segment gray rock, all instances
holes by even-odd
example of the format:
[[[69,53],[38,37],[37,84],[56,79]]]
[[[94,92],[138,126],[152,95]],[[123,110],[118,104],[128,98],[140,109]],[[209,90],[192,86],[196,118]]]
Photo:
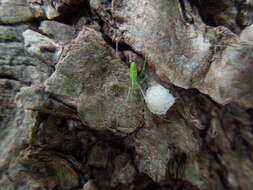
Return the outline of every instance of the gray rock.
[[[43,32],[44,33],[48,35],[53,36],[53,38],[61,42],[66,42],[70,41],[73,37],[74,33],[74,28],[68,25],[64,24],[54,21],[43,21],[39,27]]]
[[[109,157],[112,150],[106,144],[102,143],[98,143],[93,146],[91,151],[88,156],[88,159],[87,164],[94,167],[99,167],[106,168],[109,162],[110,157]]]
[[[43,1],[41,0],[27,0],[28,3],[41,4],[42,4]]]
[[[0,46],[0,66],[1,64],[0,71],[0,75],[5,77],[14,79],[19,81],[27,85],[33,83],[40,83],[45,80],[52,71],[52,68],[51,68],[36,57],[32,57],[29,53],[24,50],[23,44],[19,43],[1,43]]]
[[[28,28],[28,26],[26,25],[23,25],[19,26],[14,26],[16,27],[10,26],[0,26],[0,42],[20,42],[24,39],[23,38],[21,34],[22,31]]]
[[[207,60],[209,60],[211,44],[205,31],[209,29],[196,19],[199,26],[195,27],[192,25],[184,25],[184,23],[179,21],[181,18],[180,11],[177,5],[176,1],[169,1],[163,0],[158,2],[154,0],[148,2],[144,1],[140,1],[137,5],[134,0],[125,2],[120,6],[115,6],[113,12],[114,19],[119,20],[117,24],[118,28],[118,33],[124,34],[118,38],[126,39],[125,42],[132,47],[136,52],[141,52],[153,67],[155,67],[157,73],[162,80],[168,81],[178,86],[185,88],[191,87],[191,82],[195,76],[199,75],[197,68],[205,71],[208,66]],[[180,38],[180,41],[175,40]]]
[[[45,2],[44,9],[45,9],[46,17],[49,19],[53,19],[59,17],[64,13],[68,13],[73,12],[77,9],[78,9],[79,5],[83,3],[85,1],[83,0],[60,0],[62,1],[56,0],[49,0]]]
[[[8,2],[6,3],[2,3],[0,6],[0,23],[11,24],[22,23],[29,21],[33,19],[42,17],[43,16],[43,12],[42,9],[29,7],[28,5],[21,3],[12,3]]]
[[[194,185],[201,189],[203,187],[204,183],[204,182],[201,178],[201,169],[199,163],[195,160],[191,162],[185,167],[185,169],[183,179],[185,179],[187,181],[191,181],[193,184]]]
[[[31,57],[24,49],[22,42],[23,38],[21,32],[27,28],[26,24],[15,26],[1,26],[0,39],[1,37],[0,50],[0,81],[1,95],[0,99],[1,105],[0,115],[1,119],[0,126],[0,135],[1,139],[0,146],[0,155],[1,159],[0,166],[0,171],[6,171],[9,165],[13,163],[12,157],[17,157],[25,142],[28,134],[28,123],[33,121],[34,118],[27,112],[25,113],[23,109],[18,109],[15,104],[15,97],[20,88],[35,83],[40,83],[45,80],[51,72],[49,67],[34,57]],[[1,187],[3,186],[7,189],[12,189],[14,185],[3,177],[1,180]],[[22,183],[24,188],[31,186],[34,184],[27,181]],[[14,184],[19,184],[20,188],[22,182],[18,181]]]
[[[23,141],[18,137],[22,136],[22,133],[25,133],[25,128],[21,127],[23,120],[24,115],[24,111],[22,110],[17,109],[14,100],[16,93],[17,90],[23,86],[19,81],[4,79],[0,79],[1,98],[0,99],[1,104],[0,113],[0,138],[2,139],[0,145],[0,153],[2,162],[0,162],[0,172],[3,167],[7,167],[7,163],[11,162],[10,161],[9,158],[15,154],[15,149],[21,145],[21,141]],[[10,119],[10,115],[14,115],[14,119]],[[13,137],[17,137],[16,139]]]
[[[28,52],[32,54],[40,57],[44,59],[45,60],[53,61],[52,62],[56,60],[58,55],[60,54],[61,50],[60,46],[55,42],[51,39],[39,33],[28,29],[22,33],[24,38],[24,44]],[[51,63],[52,66],[55,63]]]
[[[32,180],[28,178],[22,176],[22,178],[20,175],[19,181],[16,178],[15,180],[19,182],[14,182],[16,187],[10,186],[10,181],[13,180],[9,178],[11,177],[7,175],[3,175],[3,176],[0,181],[0,185],[2,189],[7,190],[19,190],[23,189],[32,190],[37,189],[44,190],[43,185],[42,187],[39,183]]]
[[[60,14],[56,9],[56,8],[50,5],[46,6],[45,9],[46,16],[48,19],[52,19],[56,18],[60,16]]]
[[[178,21],[181,17],[180,13],[180,9],[175,6],[176,2],[163,0],[158,2],[154,1],[145,2],[141,0],[137,5],[134,0],[126,2],[112,10],[114,18],[121,20],[117,24],[118,28],[118,33],[122,32],[124,34],[118,38],[126,39],[125,42],[135,49],[135,51],[142,53],[149,62],[155,69],[158,76],[162,80],[187,89],[192,88],[196,88],[208,95],[220,104],[226,104],[230,102],[236,102],[248,107],[252,107],[252,99],[253,95],[251,91],[252,83],[249,78],[249,74],[251,71],[251,64],[246,59],[251,59],[250,46],[240,48],[240,42],[238,37],[229,30],[224,27],[211,28],[204,25],[198,18],[194,18],[197,25],[187,25]],[[241,56],[242,52],[246,53],[245,64],[239,64],[238,60],[234,61],[233,65],[238,68],[231,72],[232,66],[225,65],[227,71],[225,75],[219,74],[216,67],[223,67],[224,63],[233,55]],[[239,78],[243,84],[242,88],[236,85]],[[236,46],[239,48],[234,48],[232,53],[230,46]],[[216,73],[214,75],[210,69],[214,69]],[[243,78],[241,72],[246,72]],[[215,56],[212,50],[215,49]],[[225,95],[221,94],[224,90]],[[103,16],[102,10],[100,15]],[[220,57],[216,57],[219,53]],[[106,4],[103,8],[106,9]],[[143,27],[147,30],[142,30]]]
[[[44,107],[45,104],[48,104],[49,95],[45,94],[43,94],[43,89],[39,88],[31,87],[25,87],[20,89],[21,93],[20,91],[16,96],[16,101],[18,106],[27,110],[34,110]]]
[[[0,87],[1,93],[0,102],[1,106],[0,111],[0,139],[1,137],[0,145],[0,170],[1,174],[0,185],[0,189],[5,188],[3,189],[13,190],[15,189],[15,185],[21,187],[29,187],[34,185],[27,181],[22,184],[19,180],[15,181],[11,176],[12,172],[16,172],[17,168],[13,170],[9,170],[9,166],[15,162],[14,156],[16,158],[21,150],[23,149],[27,139],[29,128],[27,124],[33,121],[31,116],[27,113],[25,114],[24,110],[20,109],[16,107],[14,99],[17,92],[23,85],[23,84],[16,80],[4,79],[3,80],[1,76],[0,83]]]
[[[79,35],[75,41],[65,49],[60,60],[55,73],[47,80],[45,84],[47,92],[52,93],[60,97],[63,96],[72,99],[80,114],[82,120],[94,129],[101,130],[109,130],[121,135],[131,133],[141,126],[141,121],[143,106],[143,102],[141,99],[140,94],[131,95],[133,102],[131,103],[125,103],[126,101],[128,88],[128,69],[122,62],[114,58],[115,54],[104,42],[101,35],[97,32],[87,28],[87,30]]]
[[[136,170],[131,162],[131,160],[128,155],[124,154],[126,155],[120,155],[115,158],[114,163],[115,167],[113,172],[112,177],[111,183],[112,187],[115,187],[121,184],[127,185],[131,185],[134,181],[137,174]]]
[[[198,139],[193,136],[193,131],[184,124],[182,120],[176,120],[177,116],[172,112],[169,121],[165,120],[158,124],[153,120],[147,121],[144,128],[138,132],[136,136],[133,141],[134,141],[133,146],[134,145],[136,151],[136,155],[135,159],[138,164],[139,171],[147,174],[156,182],[162,184],[169,180],[168,171],[170,164],[175,157],[177,152],[174,152],[174,149],[181,153],[185,153],[189,157],[198,153],[201,143]]]
[[[26,57],[24,49],[22,43],[1,43],[0,46],[1,50],[0,52],[1,52],[0,56],[1,56],[0,62],[1,64],[12,65],[10,64],[16,65],[29,64],[28,62],[29,58]]]
[[[58,116],[72,118],[77,118],[73,109],[67,108],[64,104],[59,101],[53,99],[51,98],[50,100],[50,94],[46,93],[43,87],[37,86],[33,86],[29,87],[25,87],[21,88],[19,93],[16,94],[16,99],[15,99],[17,106],[26,110],[40,111],[46,113],[47,113]]]
[[[90,180],[84,185],[82,190],[97,190],[97,187],[95,186],[95,182],[91,180]]]
[[[236,44],[235,47],[228,47],[224,53],[222,59],[218,61],[213,62],[205,78],[203,84],[199,88],[200,90],[209,95],[217,102],[221,104],[227,104],[232,102],[237,103],[246,107],[253,108],[253,89],[252,91],[253,83],[253,79],[252,75],[253,69],[253,58],[252,54],[253,46],[251,45],[242,45]]]
[[[78,176],[76,172],[72,167],[70,162],[61,157],[56,155],[51,155],[53,154],[49,151],[50,152],[43,151],[39,151],[39,150],[34,152],[28,150],[21,152],[19,156],[19,162],[22,166],[23,167],[23,171],[22,172],[24,176],[30,176],[32,180],[36,180],[42,178],[45,180],[37,181],[42,185],[43,183],[44,188],[47,189],[52,189],[58,186],[62,189],[64,190],[74,188],[78,186],[79,185]],[[32,167],[28,167],[29,163],[33,163]],[[44,158],[41,160],[36,156],[41,155],[40,158]],[[37,169],[37,172],[33,172],[36,171]]]

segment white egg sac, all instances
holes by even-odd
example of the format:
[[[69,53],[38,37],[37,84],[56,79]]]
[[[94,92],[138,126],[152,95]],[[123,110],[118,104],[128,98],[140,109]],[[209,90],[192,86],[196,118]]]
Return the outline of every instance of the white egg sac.
[[[169,91],[169,90],[158,84],[155,84],[147,89],[146,93],[145,98],[146,103],[150,111],[155,114],[160,115],[166,114],[166,113],[171,106],[175,103],[175,98]]]
[[[252,44],[253,44],[253,24],[251,24],[251,25],[247,27],[241,32],[240,39],[245,42]]]

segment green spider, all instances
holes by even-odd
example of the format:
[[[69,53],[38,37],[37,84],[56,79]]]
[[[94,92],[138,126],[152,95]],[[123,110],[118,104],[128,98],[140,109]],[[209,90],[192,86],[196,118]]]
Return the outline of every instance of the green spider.
[[[137,64],[134,62],[130,62],[130,67],[129,71],[130,77],[130,85],[128,89],[128,92],[126,100],[126,104],[128,105],[128,99],[131,93],[135,91],[138,92],[139,89],[141,93],[145,102],[146,102],[146,100],[144,92],[142,89],[140,84],[138,80],[138,73]],[[161,116],[156,115],[157,118],[158,116],[158,118],[170,123],[171,123],[175,122],[173,120],[169,120]],[[144,64],[144,69],[145,67],[145,65],[146,61]]]
[[[145,96],[143,91],[138,81],[138,71],[137,66],[135,62],[130,62],[130,71],[129,69],[130,75],[130,87],[129,87],[127,96],[126,101],[127,103],[130,94],[132,90],[140,90],[142,95],[144,98],[145,100]]]

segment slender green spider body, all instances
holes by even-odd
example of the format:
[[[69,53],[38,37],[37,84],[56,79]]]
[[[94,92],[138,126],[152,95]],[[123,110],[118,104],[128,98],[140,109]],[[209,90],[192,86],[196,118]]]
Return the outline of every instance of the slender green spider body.
[[[130,82],[131,80],[130,86],[128,90],[127,98],[126,100],[128,101],[129,96],[132,90],[138,90],[138,88],[141,92],[143,96],[144,97],[145,97],[140,85],[138,81],[138,73],[137,66],[135,62],[131,62],[130,65]]]
[[[130,76],[131,84],[131,88],[136,89],[140,87],[138,82],[137,75],[138,75],[137,72],[137,66],[135,62],[131,62],[130,65]]]

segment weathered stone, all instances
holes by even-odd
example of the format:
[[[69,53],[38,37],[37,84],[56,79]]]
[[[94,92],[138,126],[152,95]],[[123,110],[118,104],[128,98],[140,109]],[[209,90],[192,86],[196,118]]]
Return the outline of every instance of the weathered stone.
[[[238,12],[239,12],[235,5],[236,3],[240,4],[243,2],[237,1],[238,2],[224,0],[218,1],[207,0],[199,3],[199,10],[200,14],[206,23],[213,26],[225,26],[231,30],[237,32],[241,31],[239,26],[238,28],[237,22]]]
[[[88,156],[88,160],[87,164],[94,167],[101,167],[106,168],[107,164],[108,165],[110,153],[113,150],[109,149],[111,148],[105,145],[107,144],[98,143],[93,146],[91,151]]]
[[[105,45],[101,35],[95,31],[87,28],[87,31],[83,32],[79,36],[63,53],[55,73],[46,81],[46,90],[50,93],[60,96],[66,96],[73,99],[75,101],[82,120],[91,127],[100,130],[111,130],[119,135],[131,133],[132,132],[141,126],[143,103],[141,100],[140,94],[131,95],[132,99],[135,102],[125,104],[128,88],[128,71],[127,67],[123,65],[121,61],[115,59],[112,51],[109,47]]]
[[[245,54],[247,59],[251,60],[250,47],[242,47],[241,51],[229,46],[240,46],[240,42],[238,37],[226,28],[222,27],[213,28],[205,26],[198,18],[194,17],[195,21],[198,25],[185,24],[181,19],[180,9],[176,5],[177,1],[170,1],[163,0],[159,1],[149,1],[149,4],[142,0],[137,4],[133,1],[123,2],[122,5],[116,6],[111,10],[116,21],[118,28],[118,32],[120,31],[124,34],[118,38],[124,38],[126,43],[133,47],[135,51],[142,53],[149,62],[150,65],[155,68],[157,74],[162,80],[187,89],[192,88],[197,88],[202,92],[209,95],[213,99],[221,104],[226,104],[230,102],[236,102],[248,107],[252,107],[252,102],[251,98],[253,94],[250,90],[252,86],[249,76],[251,66],[250,61],[241,65],[236,59],[233,64],[236,68],[237,63],[242,66],[230,73],[231,66],[227,64],[225,69],[228,73],[224,76],[219,74],[216,68],[224,64],[229,56],[235,55],[239,56]],[[235,82],[241,80],[240,84],[243,83],[244,87],[237,87]],[[101,4],[99,10],[104,8],[106,11],[106,5]],[[213,75],[212,70],[213,68],[217,73]],[[225,91],[225,95],[221,94],[220,90]],[[230,8],[235,5],[227,3]],[[117,18],[121,19],[117,23]],[[146,27],[146,31],[141,29]],[[101,10],[101,16],[104,16]],[[98,6],[93,6],[94,9]],[[242,72],[245,72],[242,77]]]
[[[62,189],[69,189],[79,186],[79,180],[77,174],[68,161],[58,156],[54,155],[50,152],[42,151],[41,150],[33,151],[28,149],[22,152],[19,156],[19,162],[23,168],[22,175],[29,177],[41,184],[47,189],[52,189],[58,186]]]
[[[5,3],[16,4],[25,5],[27,1],[28,0],[3,0],[0,2],[4,4]]]
[[[50,100],[50,94],[46,93],[43,87],[35,86],[31,86],[33,87],[27,87],[21,88],[19,93],[17,93],[16,98],[17,107],[18,106],[26,110],[40,111],[44,113],[49,113],[54,115],[67,117],[72,118],[76,118],[78,117],[74,114],[76,113],[74,110],[67,107],[62,103],[58,101],[51,98]]]
[[[171,111],[170,116],[171,121],[163,121],[160,123],[156,123],[152,120],[147,121],[145,127],[140,130],[137,134],[133,141],[134,141],[133,146],[134,145],[136,153],[136,157],[135,159],[138,164],[138,167],[140,171],[149,175],[155,182],[163,184],[169,179],[167,173],[169,165],[170,166],[169,162],[173,160],[177,152],[174,152],[175,148],[179,153],[184,153],[190,157],[191,156],[198,153],[201,143],[192,135],[193,131],[186,126],[182,121],[176,120],[177,116],[172,113]]]
[[[100,48],[92,46],[100,39],[101,41],[101,37],[98,33],[88,32],[81,35],[69,46],[65,49],[63,53],[60,61],[57,67],[56,71],[51,78],[46,81],[47,92],[48,91],[54,94],[58,94],[72,97],[73,98],[78,98],[84,89],[84,84],[80,81],[87,81],[92,74],[99,74],[102,70],[102,65],[100,61],[105,57],[109,55],[109,51],[101,44],[96,44]],[[90,57],[91,54],[95,53],[97,51],[98,56]],[[71,70],[71,72],[68,71]]]
[[[1,43],[0,46],[0,66],[1,64],[0,71],[0,75],[6,78],[10,78],[16,80],[18,80],[22,83],[27,85],[33,83],[39,83],[45,80],[52,71],[52,68],[48,67],[47,65],[37,58],[35,57],[30,56],[24,49],[22,44],[20,43]]]
[[[56,18],[60,16],[60,13],[55,9],[56,8],[50,5],[46,6],[45,9],[46,16],[48,19],[52,19]]]
[[[253,89],[252,91],[253,83],[253,79],[252,75],[253,69],[253,58],[252,54],[253,46],[251,45],[239,45],[239,44],[234,47],[228,47],[224,52],[221,60],[214,61],[211,66],[204,80],[202,85],[200,85],[199,90],[209,95],[217,102],[221,104],[227,104],[232,102],[237,103],[244,106],[253,108]]]
[[[1,137],[0,146],[0,172],[7,167],[13,156],[17,156],[18,151],[22,143],[23,134],[27,133],[26,132],[26,128],[22,126],[24,114],[24,110],[17,109],[14,100],[17,90],[23,86],[19,81],[13,80],[4,79],[0,79],[0,89],[1,93],[0,102],[1,106],[0,107],[0,139]],[[10,119],[10,116],[12,116],[15,118]]]
[[[28,6],[28,5],[20,3],[14,4],[8,3],[4,3],[0,5],[0,23],[10,24],[14,24],[19,23],[26,22],[36,18],[42,17],[43,15],[43,14],[42,10],[33,8]]]
[[[91,180],[90,180],[84,185],[82,190],[97,190],[97,187],[95,186],[95,182]]]
[[[197,161],[192,161],[194,162],[190,162],[185,168],[183,179],[186,179],[184,180],[189,181],[194,185],[201,189],[202,186],[203,188],[203,184],[204,182],[201,178],[201,170],[199,165]]]
[[[190,25],[185,25],[183,21],[176,1],[168,1],[164,0],[158,1],[153,0],[148,3],[145,1],[140,1],[138,4],[133,0],[127,2],[123,2],[121,6],[115,6],[113,10],[113,15],[115,19],[119,18],[119,23],[117,23],[119,34],[121,31],[124,35],[117,37],[120,38],[125,39],[125,43],[129,44],[136,52],[141,52],[144,56],[155,69],[160,78],[181,87],[188,88],[192,86],[192,80],[208,69],[208,61],[211,57],[211,52],[209,51],[211,46],[210,39],[206,36],[213,31],[208,31],[208,28],[197,20],[198,24],[197,27]]]
[[[90,5],[93,9],[98,10],[102,8],[103,8],[101,2],[101,0],[90,0]]]
[[[57,55],[61,52],[61,49],[59,45],[57,44],[51,39],[39,33],[28,29],[29,30],[24,31],[23,33],[25,48],[26,46],[27,51],[34,55],[36,55],[44,59],[45,60],[51,61],[51,65],[53,65],[55,60],[57,59]]]
[[[78,8],[78,6],[84,2],[84,0],[62,0],[60,1],[49,1],[45,2],[48,3],[44,6],[45,8],[45,12],[48,19],[53,19],[59,17],[64,13],[68,13],[73,12]]]
[[[45,93],[43,93],[43,89],[42,88],[26,87],[27,88],[22,88],[20,93],[18,93],[16,97],[16,101],[18,106],[27,110],[34,110],[44,107],[45,104],[50,104],[48,103],[49,97],[49,95]]]
[[[0,40],[1,44],[3,42],[20,42],[24,39],[23,38],[21,34],[21,31],[26,29],[29,27],[26,25],[23,25],[19,26],[15,26],[17,27],[9,26],[0,26]]]
[[[12,174],[19,169],[15,166],[10,169],[9,165],[14,165],[17,156],[27,142],[27,138],[31,124],[32,123],[37,121],[36,113],[24,112],[24,110],[16,107],[14,99],[16,94],[21,87],[29,85],[33,83],[40,83],[45,80],[51,72],[49,67],[38,59],[29,55],[24,49],[22,42],[23,38],[21,32],[29,26],[23,25],[19,25],[17,26],[1,26],[0,39],[0,83],[1,93],[0,100],[1,104],[0,115],[0,135],[1,139],[0,144],[0,165],[1,181],[0,188],[15,190],[16,187],[25,189],[40,188],[41,186],[27,179],[22,179],[12,178]]]
[[[112,175],[112,179],[111,183],[112,187],[115,187],[121,184],[125,185],[129,185],[133,183],[137,174],[137,173],[128,155],[120,155],[115,158],[114,163],[115,167]]]
[[[245,1],[241,1],[239,2],[240,4],[236,6],[240,6],[241,8],[238,15],[237,14],[237,19],[238,25],[243,26],[243,27],[248,26],[252,24],[253,24],[253,14],[252,10],[253,6],[253,1],[251,0],[247,0]]]
[[[63,24],[55,21],[43,21],[39,27],[43,32],[44,33],[48,35],[53,36],[53,38],[61,42],[66,42],[70,41],[73,37],[74,33],[74,28],[68,25]]]
[[[2,64],[11,65],[11,64],[15,65],[24,64],[30,64],[29,57],[26,57],[25,52],[21,43],[1,43],[0,46],[0,53],[1,51],[0,57],[1,55],[0,64]]]
[[[9,175],[4,174],[2,178],[0,180],[0,187],[5,190],[17,190],[17,186],[19,190],[20,189],[32,190],[36,189],[41,190],[45,190],[42,185],[32,180],[28,177],[20,176],[19,179],[16,178],[14,183],[14,179],[11,179]],[[9,184],[13,184],[12,186]]]
[[[41,0],[27,0],[28,4],[29,3],[42,4],[43,1]]]

